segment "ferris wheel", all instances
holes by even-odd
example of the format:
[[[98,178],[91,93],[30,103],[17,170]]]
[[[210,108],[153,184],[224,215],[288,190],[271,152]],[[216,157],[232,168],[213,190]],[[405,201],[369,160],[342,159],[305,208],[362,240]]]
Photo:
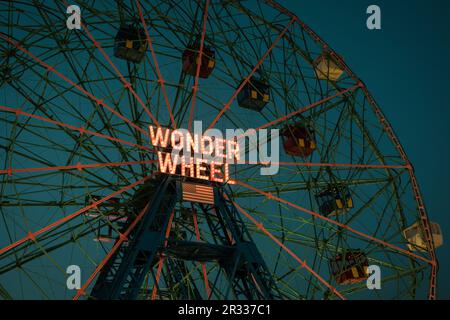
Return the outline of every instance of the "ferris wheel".
[[[0,163],[0,299],[288,299],[435,299],[438,266],[435,249],[443,243],[440,227],[429,220],[412,167],[396,135],[364,84],[332,49],[299,18],[273,1],[181,0],[78,1],[82,14],[81,30],[67,29],[67,2],[54,0],[42,2],[6,1],[0,2]],[[200,119],[207,129],[280,130],[279,173],[265,176],[259,173],[268,163],[260,161],[230,165],[229,172],[217,171],[222,180],[204,180],[174,172],[162,173],[157,151],[169,148],[152,145],[150,128],[186,129],[191,132],[195,121]],[[381,288],[369,291],[367,283],[372,265],[381,269]],[[81,287],[69,288],[67,269],[76,265],[81,271]],[[242,154],[248,155],[253,149],[249,144]]]

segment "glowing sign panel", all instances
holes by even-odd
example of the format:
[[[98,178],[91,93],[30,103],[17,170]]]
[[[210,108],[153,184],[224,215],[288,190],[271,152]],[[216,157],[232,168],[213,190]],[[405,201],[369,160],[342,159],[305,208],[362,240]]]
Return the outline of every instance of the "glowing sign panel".
[[[229,171],[229,162],[239,161],[239,144],[235,141],[195,134],[191,134],[186,130],[173,130],[166,128],[149,126],[151,144],[155,147],[166,150],[157,152],[158,157],[159,169],[162,173],[168,174],[185,176],[198,179],[222,183],[234,183],[230,180]]]

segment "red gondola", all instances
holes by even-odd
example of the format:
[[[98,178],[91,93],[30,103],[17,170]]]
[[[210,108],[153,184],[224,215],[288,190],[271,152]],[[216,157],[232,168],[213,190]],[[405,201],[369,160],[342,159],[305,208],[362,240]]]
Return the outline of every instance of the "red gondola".
[[[353,250],[345,252],[344,254],[339,254],[329,261],[331,275],[335,278],[337,283],[341,285],[349,285],[362,282],[368,279],[368,269],[369,265],[367,257],[362,251],[358,250]]]
[[[288,155],[299,157],[309,157],[316,149],[316,143],[313,130],[309,129],[301,124],[287,126],[282,132],[284,149]]]
[[[182,57],[182,61],[183,63],[182,68],[183,72],[196,77],[197,69],[197,64],[199,60],[200,45],[191,45],[184,50]],[[201,78],[208,78],[211,74],[214,69],[215,65],[215,52],[211,48],[204,46],[203,51],[200,69],[199,76]]]

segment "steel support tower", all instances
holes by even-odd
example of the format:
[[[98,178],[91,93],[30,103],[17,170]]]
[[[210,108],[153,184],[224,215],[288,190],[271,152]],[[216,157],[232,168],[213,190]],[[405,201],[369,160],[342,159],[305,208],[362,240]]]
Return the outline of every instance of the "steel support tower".
[[[280,299],[281,295],[276,287],[275,282],[238,212],[229,199],[223,186],[213,186],[214,205],[188,202],[183,200],[181,177],[164,176],[143,194],[151,202],[142,220],[129,236],[127,241],[109,260],[100,273],[91,293],[92,299],[137,299],[148,298],[150,290],[143,288],[146,277],[150,275],[154,278],[154,286],[158,284],[154,270],[162,257],[166,259],[166,271],[164,275],[164,281],[169,288],[171,284],[178,284],[176,292],[158,288],[158,299],[203,299],[198,289],[195,285],[185,286],[182,279],[191,276],[185,262],[189,261],[201,263],[216,262],[225,281],[229,284],[222,296],[227,299],[248,299],[253,300]],[[204,221],[203,225],[213,241],[206,242],[187,240],[173,232],[166,237],[167,230],[177,230],[177,224],[184,224],[195,210]],[[212,295],[216,287],[216,281],[211,286]]]

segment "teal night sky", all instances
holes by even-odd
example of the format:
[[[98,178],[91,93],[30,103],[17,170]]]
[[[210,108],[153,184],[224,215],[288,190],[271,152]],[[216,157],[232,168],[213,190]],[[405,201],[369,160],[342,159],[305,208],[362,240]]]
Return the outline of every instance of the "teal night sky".
[[[439,223],[444,233],[444,242],[448,241],[450,224],[449,214],[450,178],[450,155],[449,134],[450,108],[448,94],[448,76],[450,72],[450,20],[448,16],[450,9],[450,2],[443,0],[424,1],[420,0],[400,1],[332,0],[310,1],[279,0],[281,4],[297,15],[316,32],[337,52],[342,55],[349,66],[366,84],[392,125],[415,168],[430,219]],[[445,244],[437,250],[440,267],[438,286],[438,298],[443,299],[450,299],[450,252]],[[382,31],[371,31],[366,28],[366,8],[372,4],[380,6],[382,13]]]

